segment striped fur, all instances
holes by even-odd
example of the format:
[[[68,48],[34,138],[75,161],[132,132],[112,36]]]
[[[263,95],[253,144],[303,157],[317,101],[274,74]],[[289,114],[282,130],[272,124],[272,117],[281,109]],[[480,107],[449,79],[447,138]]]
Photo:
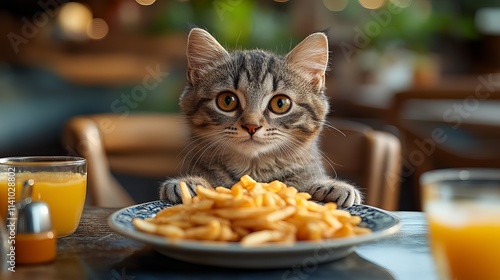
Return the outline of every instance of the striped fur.
[[[224,186],[230,187],[246,174],[261,182],[279,180],[311,194],[314,199],[321,201],[334,201],[343,206],[361,203],[361,194],[357,189],[349,184],[327,176],[322,165],[322,156],[318,146],[318,136],[321,132],[329,108],[328,101],[324,93],[324,79],[328,58],[328,46],[326,36],[321,33],[312,34],[285,56],[276,55],[262,50],[250,50],[227,52],[207,31],[196,28],[189,33],[187,50],[188,62],[188,83],[180,99],[180,104],[191,130],[192,136],[183,161],[185,176],[167,179],[161,186],[160,198],[174,202],[180,202],[179,182],[185,180],[193,193],[197,184],[206,187]],[[219,94],[225,92],[234,93],[239,103],[233,111],[225,112],[217,104]],[[287,112],[279,114],[272,111],[270,103],[276,95],[282,95],[291,99],[291,107]]]

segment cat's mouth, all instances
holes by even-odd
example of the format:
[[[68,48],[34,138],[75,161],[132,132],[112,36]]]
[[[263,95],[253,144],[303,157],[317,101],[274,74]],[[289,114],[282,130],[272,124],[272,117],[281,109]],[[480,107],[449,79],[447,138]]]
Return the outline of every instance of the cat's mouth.
[[[264,142],[255,137],[250,136],[250,137],[242,141],[242,143],[249,144],[247,143],[260,144],[264,144]]]
[[[261,154],[266,152],[270,147],[269,145],[266,145],[266,143],[260,139],[256,139],[255,137],[250,137],[248,138],[243,140],[239,142],[239,144],[235,147],[237,152],[240,154],[250,158],[254,158],[259,156]]]
[[[268,146],[269,143],[263,139],[255,136],[256,135],[254,135],[244,139],[241,139],[240,144],[246,149],[251,149],[257,151],[259,151],[264,147]]]
[[[238,146],[237,150],[242,153],[246,154],[249,153],[251,154],[260,153],[268,149],[270,146],[269,140],[266,139],[256,135],[246,135],[245,137],[241,137],[241,136],[234,139],[236,146]]]

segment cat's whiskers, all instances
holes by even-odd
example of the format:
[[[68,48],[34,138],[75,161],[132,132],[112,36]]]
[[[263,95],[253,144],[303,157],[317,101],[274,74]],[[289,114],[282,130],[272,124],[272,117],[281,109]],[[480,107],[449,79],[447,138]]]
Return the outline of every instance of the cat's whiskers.
[[[209,164],[208,162],[209,169],[212,163],[212,162],[216,157],[218,154],[218,159],[221,163],[225,151],[228,146],[230,145],[231,141],[230,139],[224,138],[223,137],[223,141],[215,141],[218,143],[214,143],[214,145],[216,144],[217,145],[213,151],[213,152],[210,157]]]
[[[329,158],[323,150],[320,150],[321,155],[322,157],[325,161],[328,164],[335,175],[334,179],[338,177],[338,174],[334,166],[333,165],[339,166],[341,167],[342,165],[338,163],[337,163],[332,159]],[[343,137],[347,137],[347,135],[339,129],[334,126],[333,125],[329,120],[325,120],[322,122],[324,130],[325,129],[332,129],[340,133]]]
[[[210,132],[205,132],[196,137],[192,137],[191,140],[181,152],[180,154],[181,154],[187,149],[191,146],[190,150],[184,155],[183,159],[180,164],[182,170],[182,167],[186,161],[190,156],[191,153],[196,150],[200,145],[204,145],[205,143],[213,140],[211,136],[216,136],[221,134],[217,131],[208,131]],[[191,155],[191,160],[194,158],[199,151],[197,151],[192,157]]]
[[[291,145],[289,145],[290,149],[293,151],[296,156],[293,158],[297,158],[301,160],[301,164],[304,166],[309,165],[315,165],[320,173],[323,169],[323,165],[321,164],[317,158],[309,156],[311,150],[304,147],[304,144],[302,143],[298,140],[294,138],[289,137],[288,139]],[[304,162],[304,160],[306,160],[309,162]]]
[[[320,122],[323,124],[323,128],[330,129],[332,129],[338,132],[345,137],[346,137],[346,134],[339,129],[333,126],[334,125],[330,123],[330,122],[326,120],[327,121]]]
[[[197,142],[205,140],[208,138],[209,138],[214,135],[218,135],[220,133],[217,131],[210,131],[202,133],[200,136],[194,136],[190,137],[190,142],[186,144],[186,145],[181,151],[178,156],[184,154],[184,153],[189,147]],[[193,148],[191,148],[191,150],[185,155],[187,155],[191,152]],[[198,146],[200,144],[197,144],[194,148]]]
[[[213,147],[216,146],[215,141],[212,140],[214,139],[209,139],[209,140],[202,142],[204,143],[208,143],[208,145],[206,145],[202,146],[202,149],[197,149],[195,154],[191,157],[190,158],[189,166],[191,167],[191,174],[196,168],[196,167],[201,160],[202,160],[204,155]],[[193,160],[195,160],[194,163],[193,162],[192,164]],[[199,153],[199,157],[198,155]]]
[[[196,158],[196,161],[192,165],[190,161],[190,166],[192,167],[193,171],[195,167],[199,162],[201,160],[205,158],[205,154],[209,152],[213,149],[217,149],[219,144],[222,142],[218,140],[225,140],[223,136],[219,132],[215,138],[209,138],[202,142],[198,145],[196,146],[201,146],[199,145],[203,144],[200,149],[196,149],[196,151],[191,158],[191,161]]]
[[[301,156],[295,156],[293,155],[297,155],[297,151],[295,150],[291,147],[287,145],[285,145],[281,143],[281,145],[279,144],[277,144],[278,148],[282,153],[287,154],[287,156],[290,162],[293,163],[300,165],[298,166],[303,166],[303,162],[302,158],[299,157]],[[300,161],[300,163],[296,161],[299,159]],[[289,164],[292,166],[293,166],[293,164]]]
[[[266,138],[273,147],[272,150],[277,150],[286,155],[287,160],[292,163],[296,164],[300,166],[305,166],[308,164],[304,160],[309,160],[307,156],[308,151],[304,151],[303,143],[298,142],[293,136],[281,131],[278,129],[272,129],[273,139]]]
[[[322,159],[324,159],[324,162],[326,162],[333,172],[335,176],[332,178],[337,178],[338,176],[338,174],[334,166],[332,165],[343,166],[340,164],[335,162],[326,155],[326,153],[320,150],[320,154]]]
[[[341,164],[337,163],[326,155],[326,154],[320,146],[319,152],[321,157],[324,161],[330,168],[335,175],[334,179],[338,177],[337,169],[336,171],[334,165],[338,166],[342,166]],[[347,137],[347,135],[339,129],[334,126],[333,125],[328,119],[325,119],[327,120],[315,122],[318,124],[324,127],[322,128],[325,129],[332,129],[336,131],[342,135],[343,137]]]
[[[218,131],[203,134],[198,136],[198,140],[203,140],[193,148],[190,152],[196,149],[196,153],[191,157],[191,162],[195,157],[196,159],[195,163],[191,165],[193,170],[199,161],[207,157],[210,159],[208,164],[211,165],[212,161],[216,156],[218,152],[220,160],[224,154],[224,152],[219,152],[220,150],[225,151],[226,147],[231,144],[231,140],[226,137],[228,134],[236,134],[233,130],[228,131],[226,128],[222,132]],[[203,145],[201,149],[197,148],[202,145]],[[210,152],[209,156],[205,156]],[[215,138],[212,136],[217,136]],[[224,141],[219,141],[222,139]]]

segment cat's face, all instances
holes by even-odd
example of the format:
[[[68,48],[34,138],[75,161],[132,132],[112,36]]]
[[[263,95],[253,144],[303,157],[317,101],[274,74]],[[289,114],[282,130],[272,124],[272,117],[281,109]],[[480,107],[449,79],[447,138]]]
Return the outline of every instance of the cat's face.
[[[324,79],[328,58],[328,47],[326,35],[318,33],[309,36],[284,57],[258,50],[233,52],[229,54],[207,31],[196,28],[189,33],[187,53],[188,63],[188,84],[181,98],[181,107],[188,118],[193,135],[201,145],[206,145],[209,150],[222,152],[226,151],[250,157],[257,157],[264,154],[274,152],[291,153],[314,141],[319,133],[328,110],[328,102],[324,94]]]

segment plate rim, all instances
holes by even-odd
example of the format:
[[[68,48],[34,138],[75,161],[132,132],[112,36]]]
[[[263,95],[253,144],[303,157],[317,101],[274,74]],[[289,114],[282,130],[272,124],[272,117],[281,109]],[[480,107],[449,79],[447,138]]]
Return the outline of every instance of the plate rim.
[[[392,226],[364,235],[317,241],[297,241],[290,245],[274,244],[266,244],[265,246],[243,247],[237,242],[202,241],[192,240],[176,240],[142,232],[136,229],[131,230],[120,225],[114,221],[120,214],[130,209],[150,204],[156,203],[162,200],[155,200],[147,202],[141,203],[125,207],[117,210],[110,214],[107,220],[108,226],[117,233],[130,239],[146,244],[163,248],[171,248],[185,250],[222,253],[242,253],[246,254],[255,253],[263,253],[267,252],[280,253],[306,251],[320,247],[332,249],[350,247],[376,241],[394,234],[400,230],[401,226],[401,219],[395,214],[380,208],[368,205],[360,204],[361,206],[378,211],[393,218],[395,222]]]

